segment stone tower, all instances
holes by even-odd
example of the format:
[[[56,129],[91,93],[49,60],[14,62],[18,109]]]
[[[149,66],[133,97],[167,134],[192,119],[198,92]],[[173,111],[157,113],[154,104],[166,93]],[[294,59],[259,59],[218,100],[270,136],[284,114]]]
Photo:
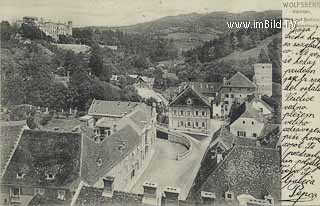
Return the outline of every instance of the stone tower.
[[[259,95],[263,95],[272,96],[272,64],[270,63],[256,63],[258,64],[254,64],[254,80],[257,87],[257,92]]]

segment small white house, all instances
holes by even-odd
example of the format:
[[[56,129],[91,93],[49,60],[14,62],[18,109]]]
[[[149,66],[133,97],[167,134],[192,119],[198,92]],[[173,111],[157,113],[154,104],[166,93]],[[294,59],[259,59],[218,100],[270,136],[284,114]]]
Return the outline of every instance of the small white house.
[[[240,137],[254,138],[258,138],[261,134],[262,131],[264,127],[264,123],[263,118],[261,113],[254,109],[251,105],[247,103],[243,103],[232,114],[230,120],[230,132],[234,135]]]

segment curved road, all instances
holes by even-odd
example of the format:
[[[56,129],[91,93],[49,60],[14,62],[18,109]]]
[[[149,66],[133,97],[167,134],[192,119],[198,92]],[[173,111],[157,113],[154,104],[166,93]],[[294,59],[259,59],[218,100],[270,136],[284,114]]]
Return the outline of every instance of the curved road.
[[[178,199],[184,200],[186,199],[189,191],[200,167],[201,160],[210,142],[212,135],[209,136],[199,141],[191,137],[190,138],[193,148],[191,154],[183,160],[176,161],[176,156],[179,152],[183,152],[186,148],[178,144],[173,143],[166,140],[158,139],[154,146],[155,153],[149,165],[141,176],[135,185],[131,190],[131,192],[136,193],[143,193],[143,188],[142,186],[145,181],[153,182],[158,184],[158,190],[162,191],[166,186],[170,186],[177,187],[181,189],[181,193]],[[216,131],[219,127],[217,126],[212,132]]]

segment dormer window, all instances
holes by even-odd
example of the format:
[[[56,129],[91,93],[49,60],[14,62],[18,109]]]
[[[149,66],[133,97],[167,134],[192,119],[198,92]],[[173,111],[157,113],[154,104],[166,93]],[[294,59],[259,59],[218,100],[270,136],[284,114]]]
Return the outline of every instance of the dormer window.
[[[49,173],[47,174],[46,175],[46,179],[49,180],[54,180],[55,178],[55,174]]]
[[[25,175],[24,173],[20,172],[18,172],[16,176],[17,179],[23,179]]]
[[[228,200],[233,200],[234,198],[234,194],[232,192],[228,191],[226,192],[225,193],[225,198],[228,202]]]
[[[60,200],[65,200],[65,190],[58,190],[58,194],[57,198]]]
[[[100,167],[102,164],[102,159],[100,158],[98,158],[97,161],[96,161],[98,166]]]
[[[187,101],[187,105],[191,105],[192,103],[192,102],[191,98],[188,98]]]

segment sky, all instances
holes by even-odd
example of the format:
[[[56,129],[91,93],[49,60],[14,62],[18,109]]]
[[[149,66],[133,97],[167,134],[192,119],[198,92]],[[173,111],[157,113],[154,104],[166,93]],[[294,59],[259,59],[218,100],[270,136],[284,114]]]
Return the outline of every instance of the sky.
[[[41,17],[47,20],[61,22],[65,22],[69,20],[73,21],[73,25],[77,27],[86,26],[119,26],[130,25],[155,20],[167,16],[173,16],[181,14],[195,13],[205,13],[217,11],[226,11],[236,13],[246,11],[254,11],[277,10],[281,10],[281,0],[220,0],[0,0],[0,20],[7,20],[11,22],[20,19],[24,16],[32,16]]]

